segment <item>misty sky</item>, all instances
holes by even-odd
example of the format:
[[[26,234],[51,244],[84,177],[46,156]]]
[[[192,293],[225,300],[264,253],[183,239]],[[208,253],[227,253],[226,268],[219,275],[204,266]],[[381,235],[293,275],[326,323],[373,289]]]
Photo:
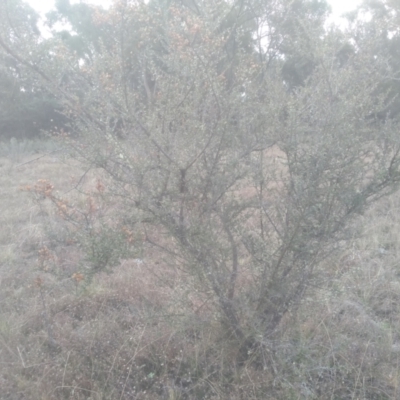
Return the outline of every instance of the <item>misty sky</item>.
[[[23,0],[26,2],[31,5],[34,9],[43,14],[47,12],[52,8],[54,4],[54,0]],[[84,1],[84,2],[101,5],[107,6],[113,1],[109,0],[91,0],[89,1]],[[70,0],[70,3],[78,3],[81,1],[79,0]]]

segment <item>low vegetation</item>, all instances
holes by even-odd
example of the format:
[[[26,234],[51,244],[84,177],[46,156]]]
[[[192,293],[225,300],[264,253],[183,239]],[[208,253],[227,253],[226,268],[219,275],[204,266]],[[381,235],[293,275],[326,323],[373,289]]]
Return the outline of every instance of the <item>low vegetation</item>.
[[[245,359],[239,356],[235,340],[227,336],[206,296],[196,291],[192,277],[168,263],[162,252],[141,238],[135,237],[145,249],[113,267],[112,272],[101,271],[88,281],[87,268],[90,263],[77,236],[71,234],[74,227],[50,200],[27,188],[34,181],[42,188],[44,176],[54,187],[53,192],[90,215],[90,205],[82,188],[96,198],[102,171],[93,171],[82,179],[83,172],[80,166],[66,156],[58,157],[47,156],[31,162],[36,156],[26,155],[20,164],[7,157],[1,159],[2,214],[1,261],[1,310],[0,321],[2,398],[7,399],[160,399],[226,398],[239,399],[299,399],[365,398],[393,399],[399,396],[399,346],[400,311],[398,271],[399,247],[398,213],[400,197],[396,194],[381,200],[354,227],[362,230],[357,238],[349,238],[349,246],[322,266],[330,278],[330,285],[317,288],[313,295],[305,300],[295,314],[287,313],[268,340],[269,351],[263,353],[263,361],[250,349]],[[115,208],[103,206],[103,220],[115,213]],[[133,238],[125,232],[126,244]]]

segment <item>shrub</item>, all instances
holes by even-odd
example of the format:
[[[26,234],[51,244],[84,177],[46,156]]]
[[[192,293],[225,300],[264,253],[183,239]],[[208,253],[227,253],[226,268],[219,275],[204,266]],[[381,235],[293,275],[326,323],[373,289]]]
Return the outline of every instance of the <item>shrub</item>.
[[[290,43],[303,58],[310,58],[301,81],[289,82],[286,50],[273,40],[267,47],[259,33],[272,17],[281,38],[286,38],[285,14],[292,9],[283,1],[278,13],[251,0],[230,5],[222,1],[197,3],[194,8],[175,2],[142,4],[117,2],[105,19],[96,22],[116,27],[109,34],[114,41],[105,43],[90,61],[73,62],[75,55],[60,45],[55,55],[58,63],[68,70],[68,83],[53,89],[74,122],[77,136],[68,140],[75,156],[92,168],[101,168],[109,177],[108,194],[116,206],[121,229],[115,229],[110,219],[98,232],[89,218],[91,210],[74,217],[69,211],[77,210],[52,195],[52,188],[44,189],[44,195],[51,199],[62,214],[72,221],[84,217],[77,226],[77,234],[83,233],[92,273],[100,272],[123,256],[126,232],[144,232],[143,258],[156,249],[163,252],[163,261],[180,271],[183,284],[196,303],[207,305],[207,318],[217,320],[217,342],[227,346],[235,366],[249,366],[256,371],[269,370],[277,376],[284,367],[275,363],[276,359],[305,364],[307,360],[300,345],[284,346],[280,342],[290,321],[307,314],[302,307],[308,299],[315,299],[320,289],[331,284],[335,274],[329,270],[328,258],[345,248],[349,238],[356,236],[356,220],[372,203],[396,190],[400,179],[400,144],[395,120],[370,119],[381,110],[386,99],[375,92],[385,63],[366,42],[358,43],[357,50],[341,63],[337,56],[347,38],[334,31],[322,35],[321,25],[297,16]],[[330,369],[311,376],[325,384],[330,378]],[[43,73],[50,82],[57,80],[55,72],[44,64]],[[355,377],[353,366],[348,366],[342,375]],[[220,374],[228,382],[230,375]]]

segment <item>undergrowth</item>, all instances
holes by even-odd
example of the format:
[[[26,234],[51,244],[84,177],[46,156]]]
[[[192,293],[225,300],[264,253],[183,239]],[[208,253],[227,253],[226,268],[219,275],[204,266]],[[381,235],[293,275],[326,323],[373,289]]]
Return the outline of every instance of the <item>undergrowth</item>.
[[[399,239],[399,194],[380,200],[360,222],[361,237],[353,240],[350,248],[323,266],[334,279],[330,287],[321,287],[293,315],[287,314],[273,334],[263,340],[269,342],[260,348],[249,348],[243,362],[235,342],[220,325],[209,297],[200,292],[191,277],[180,270],[179,260],[166,256],[147,239],[151,235],[140,225],[135,232],[129,231],[118,217],[118,204],[110,203],[107,197],[107,182],[98,170],[82,172],[79,165],[68,159],[56,162],[48,156],[17,167],[7,158],[1,158],[2,210],[0,312],[0,383],[2,399],[265,399],[395,399],[399,397],[400,326]],[[111,240],[117,231],[119,248]],[[20,161],[30,161],[26,154]],[[151,234],[162,236],[162,230]]]

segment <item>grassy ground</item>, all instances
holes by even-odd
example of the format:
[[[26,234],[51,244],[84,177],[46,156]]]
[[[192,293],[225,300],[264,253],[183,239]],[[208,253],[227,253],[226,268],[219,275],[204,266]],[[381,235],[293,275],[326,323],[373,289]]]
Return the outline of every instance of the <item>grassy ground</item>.
[[[267,369],[258,368],[256,363],[235,364],[237,350],[222,336],[211,312],[199,294],[195,296],[190,278],[178,272],[156,251],[146,253],[146,257],[136,254],[115,267],[112,273],[97,273],[91,282],[82,280],[82,250],[74,239],[74,233],[48,201],[36,201],[32,191],[21,190],[41,179],[49,180],[61,195],[84,210],[86,198],[73,188],[95,189],[99,171],[91,171],[81,180],[84,171],[78,163],[57,153],[37,159],[39,154],[4,152],[0,160],[0,400],[29,399],[366,399],[398,399],[400,395],[400,194],[383,200],[361,218],[362,236],[351,243],[350,249],[324,267],[333,281],[330,287],[321,288],[317,296],[309,299],[295,316],[289,316],[281,323],[279,337],[271,346]],[[103,214],[114,213],[111,206]]]

